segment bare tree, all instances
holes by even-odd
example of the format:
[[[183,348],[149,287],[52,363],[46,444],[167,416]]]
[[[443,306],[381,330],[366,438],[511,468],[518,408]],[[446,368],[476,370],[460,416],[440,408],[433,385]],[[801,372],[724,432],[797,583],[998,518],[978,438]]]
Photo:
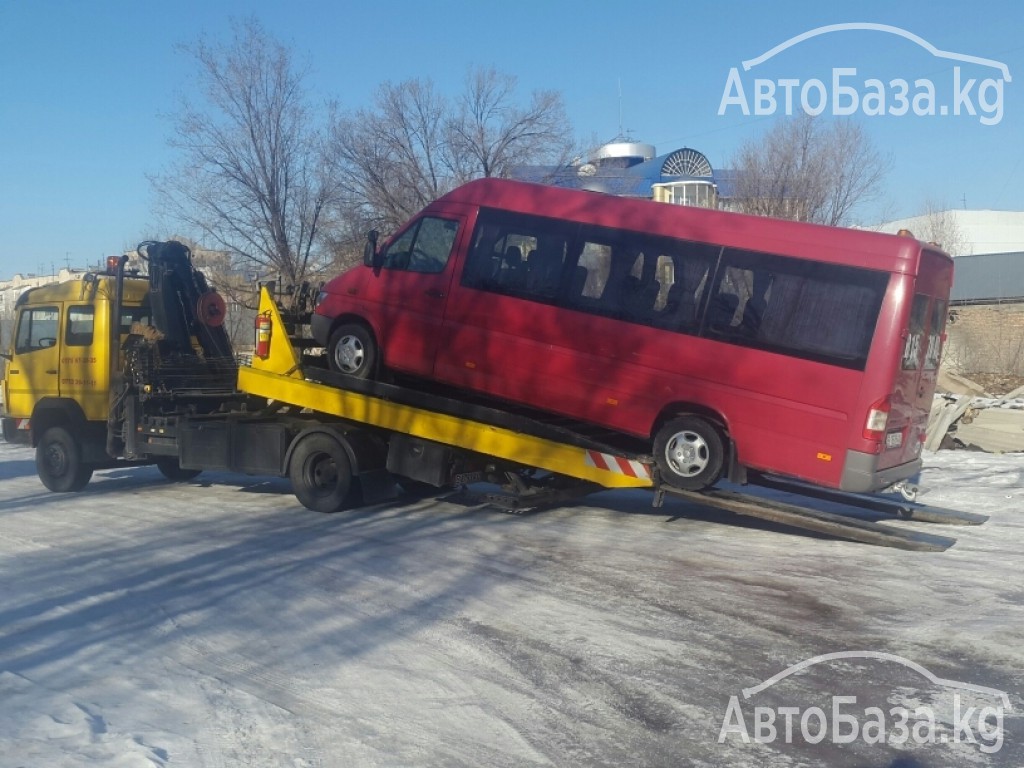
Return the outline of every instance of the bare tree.
[[[913,234],[921,240],[937,244],[952,256],[968,255],[971,249],[971,245],[965,234],[960,228],[952,211],[932,201],[927,201],[922,215],[923,223],[921,229]]]
[[[198,105],[184,99],[175,115],[171,145],[180,151],[182,160],[165,175],[152,180],[164,209],[197,230],[206,246],[231,251],[246,265],[278,273],[283,281],[298,284],[319,257],[319,236],[325,208],[336,200],[337,186],[325,170],[324,141],[303,89],[304,71],[296,68],[289,50],[269,37],[255,19],[235,25],[233,40],[228,46],[201,42],[192,50],[206,102]]]
[[[465,92],[459,101],[458,110],[449,123],[451,154],[461,177],[507,177],[515,166],[530,163],[565,164],[570,158],[573,148],[570,128],[560,92],[550,90],[534,91],[525,107],[515,101],[516,78],[489,68],[470,71],[467,79]]]
[[[376,221],[386,226],[396,226],[425,205],[459,184],[452,167],[446,133],[450,107],[429,80],[410,80],[398,84],[384,83],[378,90],[373,108],[359,110],[335,123],[332,135],[337,165],[333,171],[343,182],[347,194],[342,204],[349,218],[353,217]]]
[[[849,121],[837,121],[827,124],[807,114],[778,122],[762,139],[749,141],[741,147],[733,161],[736,174],[734,189],[735,207],[744,212],[830,225],[848,225],[856,207],[875,198],[890,164],[874,147],[861,126]]]
[[[560,94],[549,90],[533,93],[524,107],[517,99],[515,78],[488,68],[470,71],[464,93],[456,100],[441,94],[430,80],[411,80],[381,85],[372,108],[360,110],[337,121],[332,132],[332,153],[337,162],[335,172],[347,192],[341,205],[348,217],[391,231],[422,207],[457,186],[475,178],[508,175],[515,165],[567,161],[572,147],[571,130]]]

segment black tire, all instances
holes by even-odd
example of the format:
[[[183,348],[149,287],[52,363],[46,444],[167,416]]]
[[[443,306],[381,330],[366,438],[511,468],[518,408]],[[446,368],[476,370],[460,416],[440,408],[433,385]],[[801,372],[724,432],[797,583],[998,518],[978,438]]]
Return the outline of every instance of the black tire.
[[[301,437],[292,454],[289,465],[289,475],[292,485],[293,492],[301,504],[311,510],[324,513],[333,513],[343,508],[349,500],[352,489],[352,466],[345,448],[332,436],[322,433],[314,433]]]
[[[164,457],[156,459],[156,466],[166,479],[174,483],[186,482],[198,476],[202,470],[196,469],[182,469],[176,457]]]
[[[77,492],[86,487],[93,473],[93,468],[82,461],[80,444],[65,427],[56,426],[45,430],[36,447],[36,464],[38,476],[46,488],[54,492]]]
[[[376,378],[378,350],[374,336],[367,327],[359,323],[348,323],[339,327],[331,334],[327,348],[330,370],[363,379]]]
[[[702,490],[715,484],[721,476],[725,462],[725,443],[719,429],[703,418],[692,416],[681,416],[670,420],[660,429],[654,440],[654,457],[664,483],[686,490]]]

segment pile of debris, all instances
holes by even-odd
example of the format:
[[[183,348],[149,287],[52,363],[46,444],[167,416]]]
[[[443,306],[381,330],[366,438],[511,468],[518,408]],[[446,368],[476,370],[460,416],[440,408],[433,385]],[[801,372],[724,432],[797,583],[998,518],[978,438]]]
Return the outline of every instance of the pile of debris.
[[[934,397],[928,425],[925,448],[931,451],[948,448],[965,448],[995,453],[1024,451],[1024,385],[1000,397],[992,397],[978,384],[964,377],[942,371],[939,376],[938,391]]]

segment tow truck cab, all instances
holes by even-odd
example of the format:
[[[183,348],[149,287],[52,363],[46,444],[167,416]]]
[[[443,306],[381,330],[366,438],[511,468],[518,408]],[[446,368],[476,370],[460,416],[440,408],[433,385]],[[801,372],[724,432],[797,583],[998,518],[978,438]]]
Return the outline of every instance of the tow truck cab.
[[[149,267],[147,277],[124,273],[127,257],[111,257],[106,274],[89,273],[76,280],[27,290],[16,303],[16,319],[4,383],[3,431],[6,439],[36,446],[36,465],[42,482],[53,491],[70,491],[83,489],[95,468],[114,465],[122,460],[154,462],[169,476],[180,473],[178,444],[171,430],[179,417],[216,412],[244,399],[236,388],[237,363],[223,325],[225,304],[192,263],[191,252],[182,243],[144,243],[138,251]]]
[[[111,376],[111,326],[116,291],[115,276],[89,273],[79,279],[30,289],[20,296],[15,307],[15,321],[3,385],[5,412],[3,416],[3,436],[10,441],[37,444],[42,433],[54,426],[90,431],[89,424],[93,424],[94,440],[83,441],[83,446],[93,463],[106,460],[104,428],[109,413]],[[149,321],[148,280],[129,277],[123,281],[119,342],[124,340],[134,324],[147,325]]]

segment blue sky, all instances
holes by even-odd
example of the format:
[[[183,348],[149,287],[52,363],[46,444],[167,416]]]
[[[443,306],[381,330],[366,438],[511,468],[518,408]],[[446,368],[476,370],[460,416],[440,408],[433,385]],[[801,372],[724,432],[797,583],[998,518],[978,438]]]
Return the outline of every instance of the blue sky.
[[[392,0],[259,2],[0,0],[0,277],[94,263],[145,238],[174,234],[155,212],[147,175],[162,172],[173,160],[166,115],[194,86],[195,63],[176,47],[198,39],[228,40],[231,20],[253,16],[312,68],[307,83],[315,99],[336,99],[346,108],[366,107],[380,82],[428,76],[446,93],[458,93],[468,67],[482,64],[517,76],[523,95],[538,87],[562,91],[579,139],[612,139],[622,126],[633,139],[654,144],[660,154],[687,145],[704,152],[714,167],[727,167],[738,146],[781,119],[783,89],[778,84],[775,114],[753,115],[755,80],[831,83],[836,67],[858,70],[841,81],[863,98],[867,79],[908,81],[912,100],[918,78],[934,83],[934,115],[853,114],[892,163],[881,198],[861,213],[866,223],[919,213],[927,202],[952,207],[1024,210],[1024,3],[994,0],[973,8],[964,2],[690,2],[653,0],[645,3],[552,0],[399,2]],[[868,21],[904,29],[942,50],[1006,63],[1012,80],[1002,85],[1001,118],[995,125],[982,125],[981,85],[1002,75],[990,66],[938,57],[906,38],[877,31],[839,31],[802,41],[746,72],[741,64],[798,35],[823,25]],[[736,67],[751,114],[744,115],[735,99],[719,114],[732,67]],[[960,82],[978,115],[952,114],[954,66],[961,67]],[[886,87],[887,108],[896,107],[895,90]],[[994,84],[984,93],[991,104],[997,102]]]

